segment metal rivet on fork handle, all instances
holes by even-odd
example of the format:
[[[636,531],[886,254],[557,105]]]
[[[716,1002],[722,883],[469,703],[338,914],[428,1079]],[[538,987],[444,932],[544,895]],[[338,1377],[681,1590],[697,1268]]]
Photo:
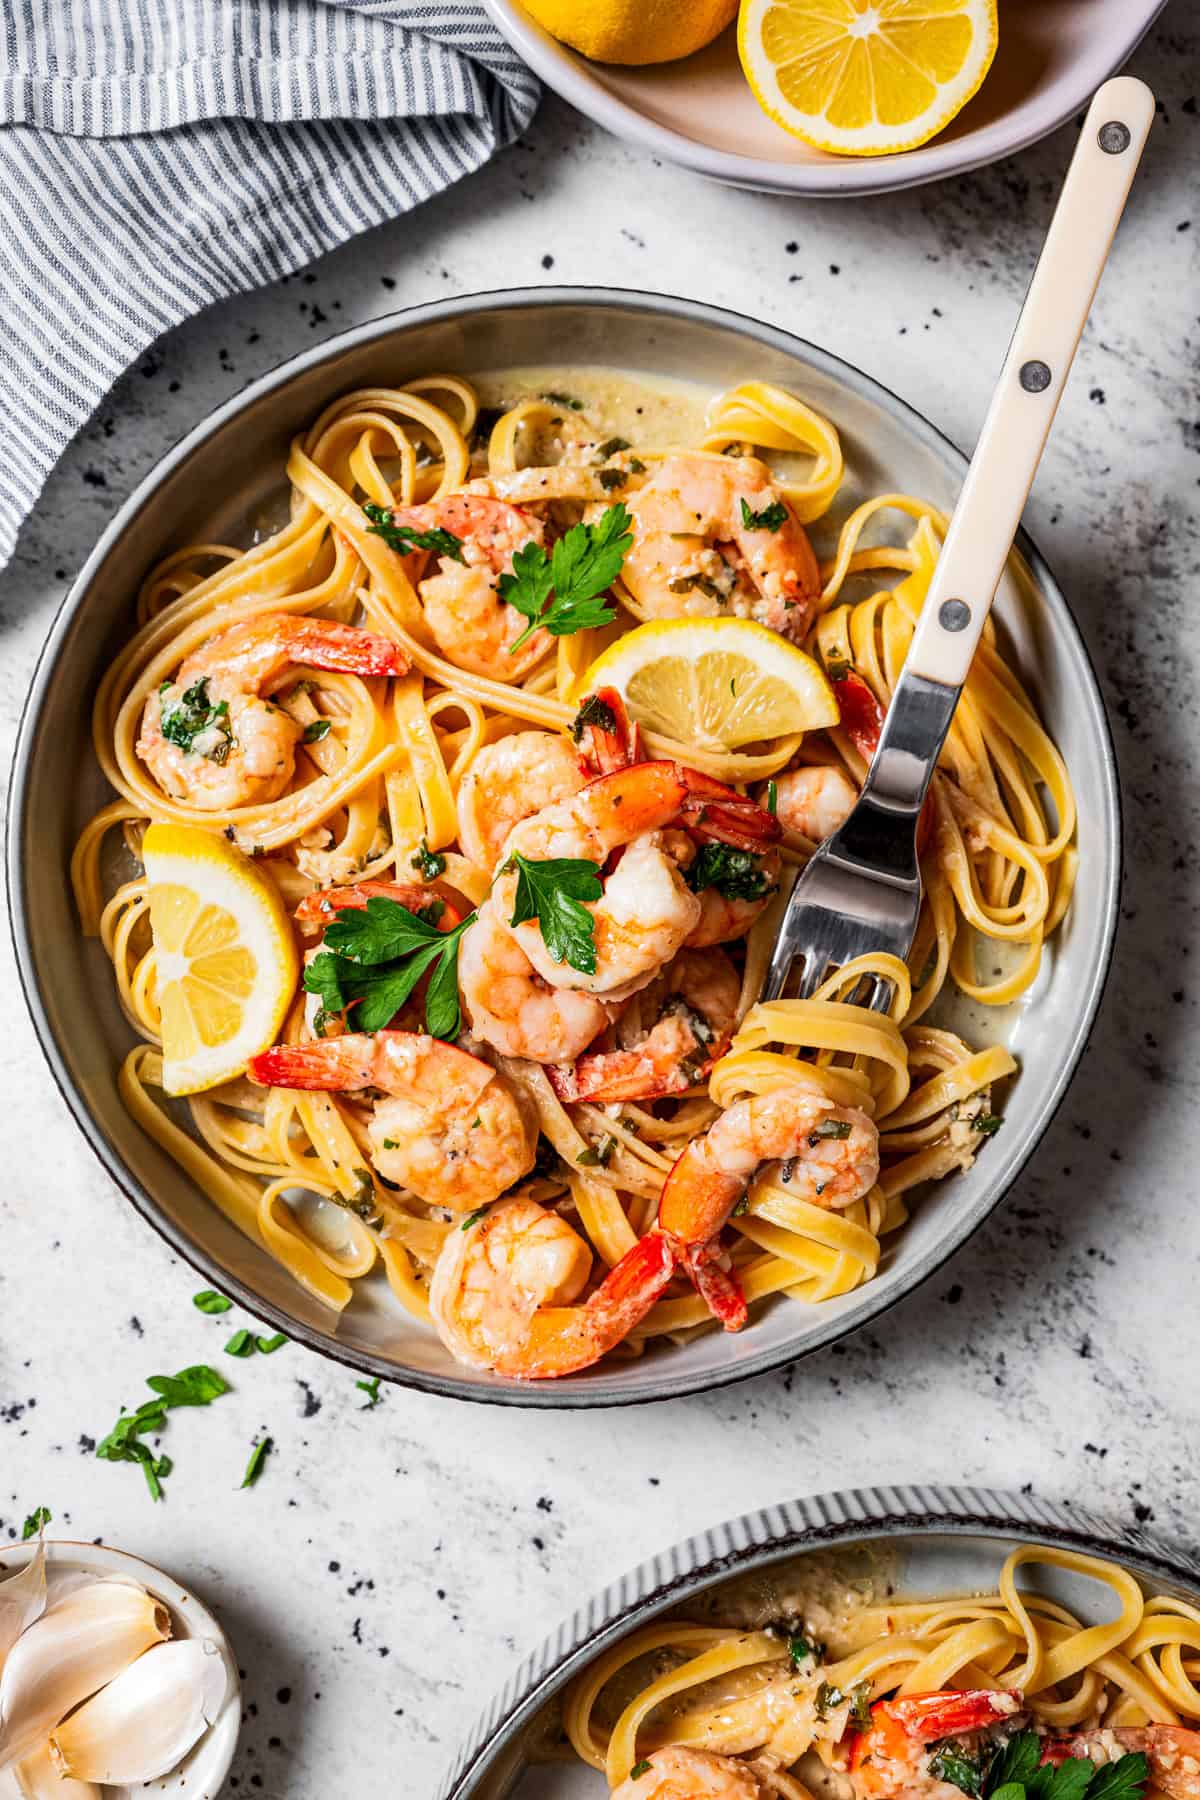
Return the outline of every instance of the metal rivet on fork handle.
[[[1020,384],[1025,391],[1032,393],[1044,391],[1050,384],[1052,378],[1050,368],[1045,362],[1038,360],[1031,360],[1022,364],[1019,373]]]
[[[941,604],[938,615],[941,625],[948,631],[957,632],[966,628],[971,618],[970,608],[962,599],[948,599]]]
[[[1108,121],[1097,132],[1097,140],[1101,149],[1108,154],[1120,154],[1129,147],[1131,140],[1131,133],[1125,125],[1118,121]]]

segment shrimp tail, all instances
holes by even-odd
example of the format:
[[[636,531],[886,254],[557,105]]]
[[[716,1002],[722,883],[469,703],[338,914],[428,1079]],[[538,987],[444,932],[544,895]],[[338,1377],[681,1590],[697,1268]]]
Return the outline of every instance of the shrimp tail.
[[[675,1243],[673,1248],[679,1261],[711,1313],[728,1333],[740,1331],[748,1321],[748,1309],[744,1291],[740,1280],[725,1254],[713,1243],[696,1246]]]
[[[685,796],[680,808],[679,821],[697,840],[720,842],[742,850],[760,853],[781,836],[782,828],[777,818],[754,801],[699,771],[676,766],[685,790]]]
[[[661,1233],[652,1231],[641,1238],[614,1267],[582,1307],[548,1308],[533,1315],[529,1340],[511,1360],[502,1357],[495,1362],[496,1372],[534,1379],[548,1379],[570,1374],[590,1366],[623,1340],[646,1315],[676,1272],[676,1259],[671,1247]]]
[[[421,916],[427,916],[432,901],[440,902],[441,909],[435,922],[439,931],[448,932],[459,924],[465,915],[461,907],[448,891],[436,884],[403,883],[369,881],[315,891],[303,897],[293,915],[297,925],[306,930],[321,929],[342,910],[365,910],[371,898],[388,899]]]
[[[345,1091],[371,1086],[373,1079],[373,1055],[376,1039],[365,1034],[354,1033],[303,1044],[278,1044],[250,1059],[246,1073],[256,1085],[315,1091]]]
[[[725,1173],[711,1162],[707,1154],[707,1138],[699,1138],[687,1146],[668,1173],[660,1199],[657,1226],[681,1246],[704,1246],[714,1239],[724,1226],[745,1190],[745,1180]]]
[[[365,676],[396,676],[406,674],[411,661],[400,645],[380,635],[367,632],[357,627],[314,617],[291,617],[286,634],[288,651],[294,662],[325,670],[337,671]]]
[[[630,719],[623,697],[614,687],[602,687],[580,705],[572,731],[580,750],[580,766],[587,775],[607,774],[643,761],[640,727]]]

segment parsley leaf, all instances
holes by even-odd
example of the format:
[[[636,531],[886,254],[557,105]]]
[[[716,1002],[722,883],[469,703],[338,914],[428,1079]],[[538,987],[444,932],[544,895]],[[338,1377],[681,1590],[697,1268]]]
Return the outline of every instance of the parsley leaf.
[[[650,1770],[652,1765],[648,1759],[641,1759],[633,1765],[629,1773],[629,1780],[636,1780]]]
[[[850,1715],[856,1724],[864,1728],[869,1727],[871,1722],[870,1694],[871,1686],[870,1680],[864,1680],[845,1690],[827,1682],[822,1682],[818,1687],[815,1704],[818,1718],[824,1719],[828,1714],[844,1704],[849,1704]]]
[[[380,536],[390,549],[404,556],[415,550],[428,550],[462,563],[463,557],[460,538],[447,530],[439,528],[423,531],[394,523],[390,510],[367,501],[361,509],[371,522],[368,529],[371,534]]]
[[[572,722],[571,735],[574,742],[579,745],[587,728],[592,727],[604,732],[616,734],[618,727],[618,722],[613,708],[597,696],[593,695],[584,701]]]
[[[989,1772],[987,1790],[989,1796],[1003,1786],[1013,1784],[1025,1785],[1033,1776],[1039,1765],[1042,1751],[1041,1740],[1036,1732],[1022,1730],[1008,1739]]]
[[[753,512],[744,497],[739,499],[742,523],[745,528],[777,532],[788,520],[787,508],[778,500],[772,501],[759,512]]]
[[[849,1137],[852,1129],[850,1122],[845,1120],[824,1119],[810,1132],[808,1141],[811,1148],[822,1140],[844,1140]]]
[[[1088,1800],[1137,1800],[1150,1775],[1147,1757],[1141,1752],[1131,1752],[1098,1769],[1088,1789]]]
[[[696,893],[711,886],[727,899],[757,900],[773,889],[761,866],[761,858],[750,852],[721,843],[710,842],[704,844],[685,874],[686,884]]]
[[[97,1445],[96,1456],[103,1460],[141,1464],[152,1500],[162,1499],[162,1482],[170,1473],[173,1465],[169,1456],[155,1453],[142,1439],[142,1433],[161,1431],[165,1425],[167,1411],[178,1407],[206,1405],[229,1390],[228,1385],[216,1370],[207,1365],[195,1365],[180,1371],[176,1376],[153,1376],[147,1380],[156,1397],[146,1401],[132,1413],[122,1412],[109,1434]]]
[[[928,1765],[929,1773],[938,1779],[951,1784],[975,1800],[982,1794],[984,1777],[992,1757],[986,1747],[977,1755],[970,1754],[956,1738],[946,1738],[933,1746]]]
[[[248,1329],[240,1329],[234,1333],[224,1346],[225,1353],[237,1357],[246,1357],[254,1353],[255,1347],[254,1335]]]
[[[240,1488],[245,1489],[255,1484],[261,1472],[266,1456],[272,1448],[272,1440],[270,1436],[265,1436],[253,1446]]]
[[[998,1115],[989,1114],[987,1115],[977,1115],[971,1122],[972,1129],[977,1133],[987,1136],[994,1135],[1000,1128],[1003,1122],[1002,1118]]]
[[[379,1402],[381,1397],[379,1391],[380,1377],[375,1377],[368,1380],[360,1380],[355,1383],[356,1388],[366,1393],[368,1397],[361,1410],[372,1410]]]
[[[426,838],[422,838],[419,848],[410,859],[410,865],[419,870],[424,881],[431,881],[441,876],[446,869],[446,858],[442,853],[430,851]]]
[[[305,726],[303,734],[303,742],[308,743],[319,742],[327,736],[332,727],[332,721],[327,718],[319,718],[310,722]]]
[[[521,612],[530,622],[508,650],[512,655],[539,626],[559,637],[608,623],[617,615],[604,594],[616,578],[633,543],[630,516],[622,503],[608,508],[596,524],[577,523],[555,543],[550,554],[532,541],[512,555],[512,572],[501,575],[498,586],[501,599]]]
[[[596,972],[595,923],[582,902],[599,900],[603,893],[598,864],[585,859],[557,858],[531,861],[517,851],[505,867],[517,869],[518,877],[510,926],[536,919],[551,958],[589,975]]]
[[[320,996],[323,1012],[338,1013],[353,1005],[353,1028],[371,1033],[386,1026],[408,999],[426,970],[434,969],[425,1000],[426,1026],[432,1036],[452,1038],[460,1028],[457,976],[458,945],[474,914],[446,934],[436,928],[444,904],[436,900],[419,914],[383,896],[372,895],[365,909],[346,911],[329,923],[321,951],[304,970],[304,988]]]
[[[486,1216],[487,1207],[481,1207],[464,1216],[459,1228],[464,1232],[480,1220]]]
[[[52,1519],[52,1512],[43,1505],[38,1507],[25,1519],[22,1530],[22,1541],[26,1541],[41,1532]]]
[[[788,1638],[788,1654],[793,1667],[798,1670],[807,1662],[818,1664],[824,1656],[824,1645],[807,1637],[804,1633],[795,1633]]]
[[[232,1303],[228,1298],[212,1289],[199,1292],[193,1296],[193,1305],[203,1313],[212,1315],[224,1313],[231,1309]]]

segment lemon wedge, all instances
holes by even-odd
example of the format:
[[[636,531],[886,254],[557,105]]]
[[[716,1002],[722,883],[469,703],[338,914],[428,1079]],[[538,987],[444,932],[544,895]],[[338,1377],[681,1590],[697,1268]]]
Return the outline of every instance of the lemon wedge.
[[[722,751],[837,724],[840,714],[832,687],[818,662],[777,633],[756,622],[738,618],[691,618],[647,622],[616,641],[589,667],[580,691],[611,685],[621,693],[632,718],[648,730],[708,749]]]
[[[182,1095],[208,1089],[241,1074],[248,1059],[274,1042],[294,995],[298,974],[298,958],[292,927],[277,889],[252,861],[215,834],[193,827],[152,823],[143,840],[163,1047],[163,1086],[170,1095]]]
[[[887,154],[915,148],[943,129],[977,91],[993,61],[998,39],[997,0],[831,0],[741,0],[737,41],[743,68],[760,107],[785,130],[817,148],[843,155]]]
[[[525,9],[550,34],[592,60],[634,66],[652,64],[684,58],[710,42],[730,23],[737,11],[738,0],[525,0]]]

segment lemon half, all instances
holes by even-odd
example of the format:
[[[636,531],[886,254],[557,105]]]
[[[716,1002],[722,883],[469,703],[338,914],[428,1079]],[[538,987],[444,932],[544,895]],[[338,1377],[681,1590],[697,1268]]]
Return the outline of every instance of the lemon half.
[[[742,0],[738,28],[738,50],[750,87],[763,110],[786,131],[814,146],[837,154],[878,155],[915,148],[943,129],[976,93],[992,62],[998,41],[996,0]]]
[[[163,1048],[163,1085],[168,1094],[181,1095],[205,1090],[241,1074],[249,1058],[273,1044],[292,1000],[298,976],[298,958],[291,924],[277,889],[252,861],[218,836],[196,827],[152,824],[143,839]]]
[[[736,618],[697,618],[655,621],[641,625],[611,645],[588,669],[582,692],[609,685],[620,691],[632,717],[646,729],[707,749],[732,750],[746,744],[835,725],[841,716],[832,687],[818,662],[777,633],[753,621]]]

